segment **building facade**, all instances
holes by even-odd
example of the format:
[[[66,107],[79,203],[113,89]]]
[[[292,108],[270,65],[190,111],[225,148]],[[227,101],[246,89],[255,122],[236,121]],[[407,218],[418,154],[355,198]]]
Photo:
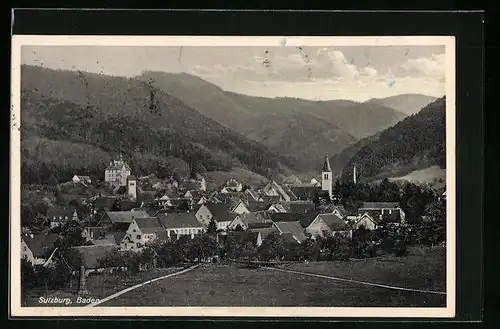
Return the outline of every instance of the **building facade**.
[[[122,158],[121,154],[119,160],[113,160],[105,170],[105,181],[113,186],[127,186],[127,178],[131,173],[131,169],[127,162],[123,160],[123,156]]]

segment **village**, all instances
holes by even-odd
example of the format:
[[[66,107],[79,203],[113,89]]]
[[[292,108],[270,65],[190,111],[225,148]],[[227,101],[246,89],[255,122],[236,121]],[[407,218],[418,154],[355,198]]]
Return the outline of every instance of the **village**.
[[[357,209],[344,207],[338,181],[335,181],[327,156],[321,169],[321,182],[314,177],[308,183],[286,184],[272,180],[262,186],[252,187],[231,178],[216,190],[210,191],[203,176],[198,174],[179,183],[172,178],[160,179],[152,175],[137,178],[121,155],[118,159],[111,161],[105,171],[103,183],[97,183],[87,176],[75,175],[71,181],[57,186],[55,194],[59,196],[67,189],[87,196],[69,200],[62,198],[56,205],[46,200],[50,206],[36,214],[31,213],[32,221],[22,227],[21,258],[35,269],[55,269],[62,261],[70,274],[59,285],[64,285],[75,278],[85,278],[90,275],[134,266],[138,272],[154,267],[202,262],[241,261],[270,261],[347,260],[353,257],[369,257],[390,243],[389,252],[404,255],[411,226],[399,202],[388,202],[386,197],[379,201],[375,200],[359,202]],[[80,282],[79,295],[86,293],[85,283]],[[354,167],[353,180],[346,185],[356,186],[356,172]],[[71,252],[76,252],[76,260],[69,260]],[[445,236],[436,238],[432,244],[443,241]],[[398,236],[389,242],[390,231]],[[137,255],[133,266],[130,254]],[[442,191],[438,199],[442,201],[446,194]],[[187,251],[193,249],[196,243],[194,254]]]

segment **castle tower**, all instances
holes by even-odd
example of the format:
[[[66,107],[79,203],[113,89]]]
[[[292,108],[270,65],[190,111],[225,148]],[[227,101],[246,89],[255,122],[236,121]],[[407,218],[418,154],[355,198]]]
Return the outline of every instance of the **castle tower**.
[[[321,186],[323,191],[328,191],[330,197],[332,197],[333,177],[328,155],[327,155],[324,163],[322,169],[322,182]]]
[[[135,177],[136,176],[130,175],[127,178],[127,195],[131,200],[135,202],[137,199],[137,181]]]

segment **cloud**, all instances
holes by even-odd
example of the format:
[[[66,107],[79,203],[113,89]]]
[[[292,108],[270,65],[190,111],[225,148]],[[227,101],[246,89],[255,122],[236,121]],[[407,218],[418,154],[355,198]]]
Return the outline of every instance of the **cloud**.
[[[403,63],[396,66],[392,69],[392,73],[397,77],[430,77],[436,79],[440,81],[444,81],[445,73],[445,54],[434,54],[428,57],[421,57],[410,59]]]

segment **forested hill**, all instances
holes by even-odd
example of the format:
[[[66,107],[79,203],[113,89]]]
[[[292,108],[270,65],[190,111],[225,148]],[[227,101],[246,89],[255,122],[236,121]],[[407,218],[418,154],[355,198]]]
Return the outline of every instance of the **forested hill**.
[[[80,72],[53,70],[30,66],[22,66],[22,96],[21,100],[22,130],[23,162],[25,170],[40,161],[50,166],[53,172],[65,179],[72,173],[104,170],[103,166],[121,151],[135,169],[147,173],[155,170],[160,166],[171,168],[187,167],[197,171],[228,170],[233,167],[240,167],[263,174],[273,171],[287,170],[288,161],[264,146],[248,139],[204,116],[168,94],[138,80]],[[82,162],[82,155],[67,151],[64,155],[55,153],[54,148],[63,151],[69,148],[85,150],[85,161]],[[48,149],[40,151],[40,144]]]
[[[359,148],[343,169],[343,179],[350,179],[354,164],[357,169],[358,177],[361,181],[384,177],[405,174],[414,170],[428,167],[434,165],[445,167],[446,162],[445,129],[445,96],[428,105],[417,113],[405,119],[394,126],[383,131],[376,137],[372,137],[358,142]]]
[[[300,166],[303,172],[316,171],[323,161],[325,154],[335,155],[347,146],[362,138],[379,132],[391,126],[407,116],[405,114],[383,105],[342,100],[316,101],[287,97],[269,98],[252,96],[226,91],[215,85],[198,77],[184,73],[178,74],[147,71],[136,78],[146,82],[152,81],[154,86],[179,99],[205,116],[213,119],[222,125],[255,141],[270,147],[283,156],[294,159],[294,163]]]

